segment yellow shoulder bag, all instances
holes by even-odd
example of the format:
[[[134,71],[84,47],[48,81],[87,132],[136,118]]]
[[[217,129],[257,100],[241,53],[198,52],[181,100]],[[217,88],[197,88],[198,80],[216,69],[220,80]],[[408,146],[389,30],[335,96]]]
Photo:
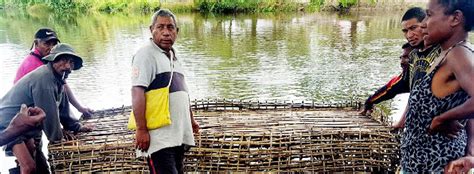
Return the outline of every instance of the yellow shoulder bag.
[[[145,116],[148,130],[158,129],[159,128],[170,125],[171,123],[169,107],[169,95],[170,87],[173,76],[173,68],[172,59],[170,59],[171,65],[171,71],[169,84],[165,87],[149,91],[145,93],[146,101]],[[128,129],[132,130],[136,130],[136,124],[135,117],[132,109],[129,119],[128,125]]]

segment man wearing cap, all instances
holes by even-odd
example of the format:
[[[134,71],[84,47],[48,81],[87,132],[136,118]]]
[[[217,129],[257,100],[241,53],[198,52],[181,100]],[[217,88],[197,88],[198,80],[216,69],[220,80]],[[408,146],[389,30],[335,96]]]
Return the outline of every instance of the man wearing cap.
[[[39,145],[35,145],[33,139],[41,136],[41,129],[45,132],[46,136],[50,142],[60,141],[63,137],[59,115],[59,111],[58,106],[65,92],[63,86],[68,75],[73,70],[79,70],[82,66],[82,58],[76,54],[72,47],[66,44],[58,44],[52,49],[50,54],[42,59],[49,63],[38,68],[19,80],[7,93],[4,97],[0,99],[0,131],[6,129],[12,119],[20,110],[21,104],[25,104],[30,107],[34,106],[43,109],[46,115],[43,125],[37,129],[33,129],[7,144],[6,150],[12,149],[14,154],[19,162],[21,173],[49,173],[46,160],[41,159],[34,159],[34,157],[43,156],[41,150],[36,150]]]
[[[41,60],[44,56],[48,55],[52,47],[61,41],[57,38],[57,34],[51,29],[47,28],[42,28],[37,31],[35,35],[35,39],[33,42],[32,46],[32,50],[29,54],[23,61],[17,71],[16,76],[14,80],[14,84],[15,83],[24,76],[30,72],[34,70],[43,64],[42,60]]]
[[[35,35],[35,39],[32,45],[32,50],[28,56],[24,60],[21,64],[17,71],[16,76],[14,82],[15,83],[27,74],[46,63],[41,59],[45,56],[49,54],[51,50],[56,44],[60,42],[57,36],[56,32],[49,28],[40,28]],[[74,96],[71,90],[67,84],[64,85],[66,95],[62,96],[64,97],[60,106],[60,118],[61,122],[66,129],[71,131],[78,132],[89,131],[92,129],[88,126],[82,126],[77,119],[71,117],[71,114],[69,106],[69,101],[80,112],[86,117],[90,117],[92,114],[92,110],[86,107],[81,106]]]

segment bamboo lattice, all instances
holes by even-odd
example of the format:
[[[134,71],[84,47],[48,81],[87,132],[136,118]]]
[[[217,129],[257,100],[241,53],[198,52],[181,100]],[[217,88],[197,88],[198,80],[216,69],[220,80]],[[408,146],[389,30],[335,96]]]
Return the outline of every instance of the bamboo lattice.
[[[357,109],[361,107],[359,102],[350,102],[326,104],[309,102],[296,103],[292,102],[251,102],[218,100],[194,101],[195,119],[200,123],[201,129],[200,134],[195,135],[196,146],[186,153],[185,164],[185,170],[189,172],[213,171],[217,172],[232,171],[248,172],[255,171],[298,172],[302,171],[321,172],[359,171],[370,172],[393,171],[398,161],[398,146],[397,137],[381,122],[368,117],[357,115]],[[112,171],[123,172],[147,172],[148,168],[144,159],[136,159],[134,151],[134,133],[126,129],[130,108],[125,107],[96,112],[94,118],[83,122],[96,124],[94,132],[77,135],[75,140],[56,143],[49,146],[50,156],[50,163],[57,172],[108,172]]]

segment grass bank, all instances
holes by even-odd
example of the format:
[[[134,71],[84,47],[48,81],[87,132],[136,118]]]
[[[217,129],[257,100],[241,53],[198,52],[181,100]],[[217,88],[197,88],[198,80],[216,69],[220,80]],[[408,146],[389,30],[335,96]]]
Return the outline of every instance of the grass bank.
[[[402,9],[408,7],[412,4],[410,0],[191,0],[175,2],[152,0],[103,0],[99,1],[95,0],[0,0],[0,8],[7,9],[18,9],[16,8],[31,10],[48,8],[50,10],[58,13],[73,12],[91,12],[120,13],[133,13],[142,12],[146,13],[154,11],[160,8],[168,8],[176,12],[196,12],[196,11],[208,13],[247,13],[270,12],[314,11],[324,10],[325,11],[340,11],[347,12],[354,8],[397,9]]]
[[[420,5],[420,3],[413,2],[413,0],[194,0],[194,5],[202,12],[224,13],[247,12],[267,12],[290,11],[335,11],[348,12],[352,9],[366,8],[379,9],[383,9],[385,10],[390,9],[397,10],[404,9],[411,6]]]

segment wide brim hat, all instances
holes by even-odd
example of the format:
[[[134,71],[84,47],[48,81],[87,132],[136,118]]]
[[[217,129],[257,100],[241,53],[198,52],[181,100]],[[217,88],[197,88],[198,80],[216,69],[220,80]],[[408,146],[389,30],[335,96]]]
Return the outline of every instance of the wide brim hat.
[[[82,56],[77,55],[74,50],[70,45],[63,43],[59,43],[51,49],[50,54],[42,58],[45,61],[53,62],[54,61],[58,58],[62,56],[70,56],[73,60],[74,66],[73,70],[77,70],[81,68],[82,66],[83,61],[81,57]]]

